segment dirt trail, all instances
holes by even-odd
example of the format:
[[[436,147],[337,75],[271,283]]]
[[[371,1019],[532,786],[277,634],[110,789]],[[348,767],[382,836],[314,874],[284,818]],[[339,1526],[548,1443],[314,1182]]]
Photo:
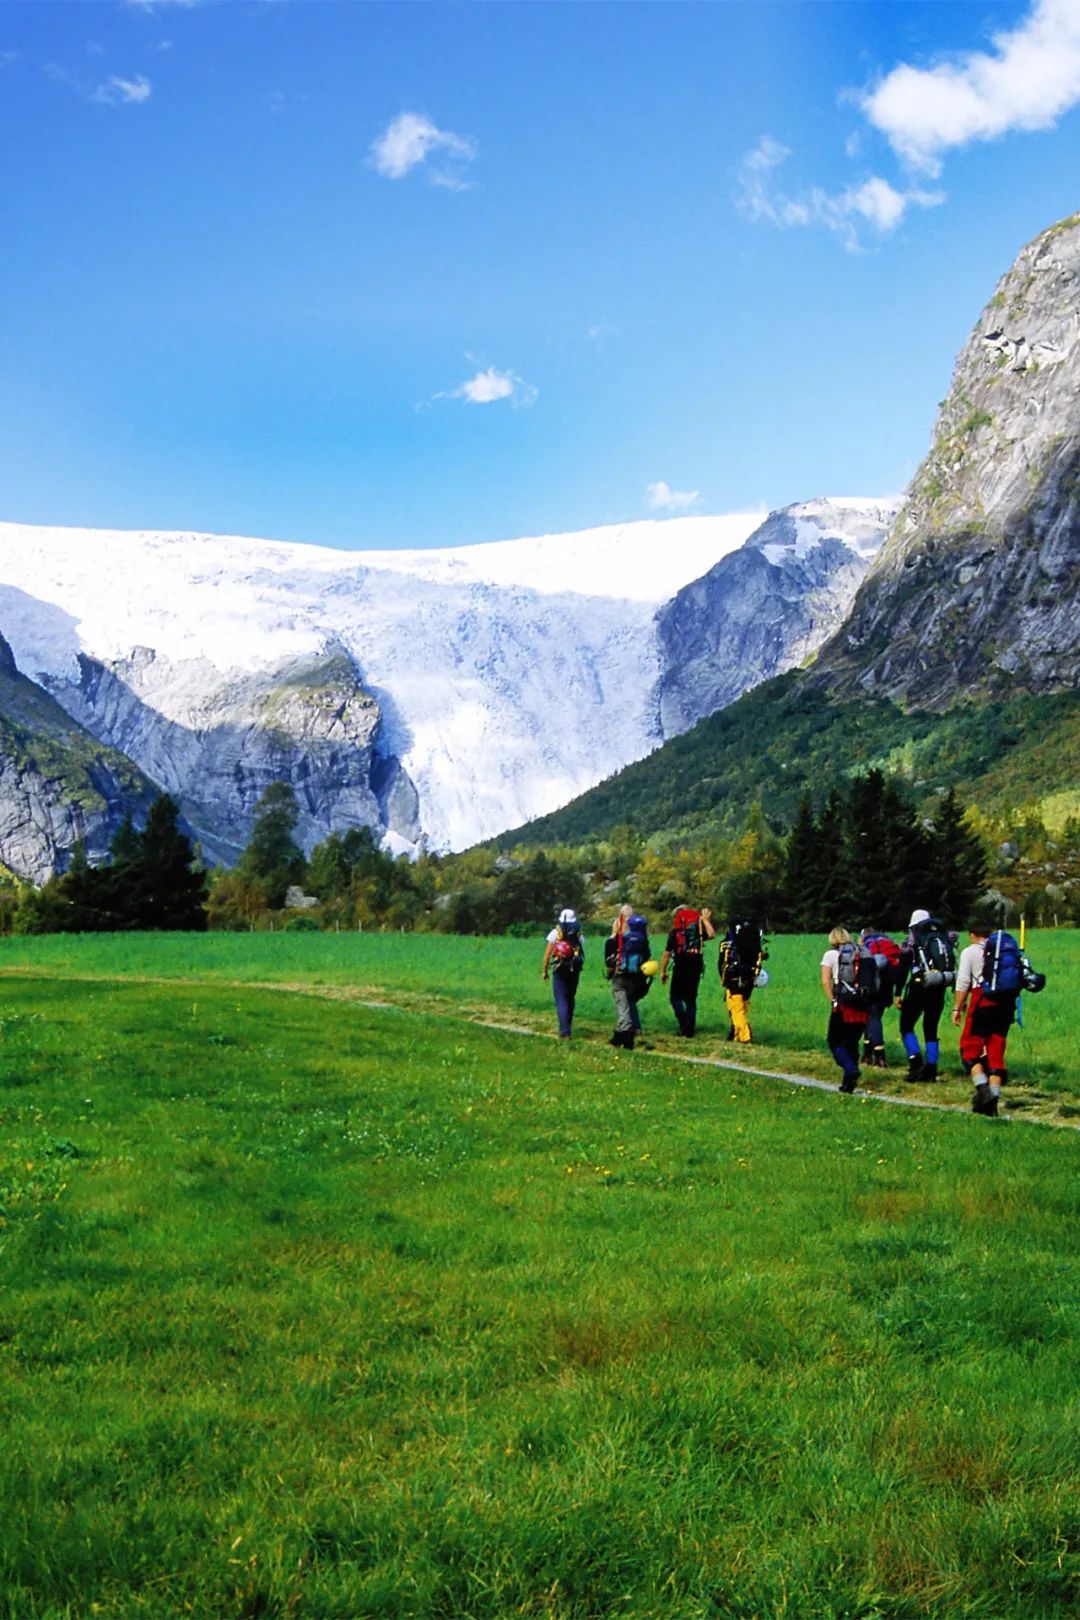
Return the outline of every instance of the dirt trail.
[[[400,1011],[458,1021],[521,1037],[555,1041],[551,1028],[511,1022],[490,1017],[490,1009],[474,1004],[442,1000],[429,992],[395,992],[379,986],[317,984],[307,981],[228,979],[216,976],[202,977],[95,973],[48,969],[32,972],[24,967],[0,967],[0,977],[38,977],[73,982],[181,986],[199,989],[250,990],[301,995],[311,998],[349,1003],[376,1011]],[[632,1061],[658,1060],[743,1074],[828,1093],[840,1091],[836,1083],[784,1070],[764,1068],[756,1064],[665,1049],[638,1049]],[[967,1102],[936,1100],[891,1092],[859,1089],[853,1094],[860,1102],[971,1116]],[[1038,1100],[1025,1098],[1023,1107],[1001,1115],[1005,1120],[1080,1131],[1080,1119],[1063,1119],[1038,1110]],[[604,1043],[588,1040],[579,1043],[590,1047]]]

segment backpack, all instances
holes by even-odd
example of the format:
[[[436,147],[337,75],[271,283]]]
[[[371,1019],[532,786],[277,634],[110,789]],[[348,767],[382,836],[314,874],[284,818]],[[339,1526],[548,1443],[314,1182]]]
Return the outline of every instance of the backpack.
[[[756,923],[748,919],[740,919],[732,922],[719,950],[718,967],[723,987],[735,994],[747,995],[752,989],[762,962],[768,955],[761,931]]]
[[[558,939],[554,952],[555,970],[562,978],[576,978],[584,965],[584,953],[581,935],[580,925],[576,923],[557,924]],[[569,947],[568,951],[559,947]]]
[[[683,908],[676,912],[674,918],[675,954],[680,956],[689,954],[700,956],[702,952],[702,934],[700,912],[689,908]]]
[[[911,976],[913,981],[926,988],[935,988],[951,985],[955,982],[956,970],[955,952],[952,941],[940,922],[935,919],[931,919],[917,927],[913,934],[914,950]]]
[[[899,945],[888,935],[869,935],[864,937],[862,942],[866,949],[874,956],[883,984],[891,987],[900,980],[901,954]]]
[[[1014,936],[1002,930],[998,930],[991,934],[985,942],[983,954],[983,969],[979,987],[989,994],[1014,994],[1026,987],[1024,981],[1025,959]]]
[[[643,963],[649,959],[650,953],[647,931],[647,920],[639,914],[633,914],[626,921],[621,936],[617,936],[619,943],[617,972],[631,974],[640,973]]]
[[[835,976],[836,1001],[851,1008],[867,1009],[883,1000],[887,994],[883,981],[883,974],[874,954],[862,944],[851,942],[839,946]]]

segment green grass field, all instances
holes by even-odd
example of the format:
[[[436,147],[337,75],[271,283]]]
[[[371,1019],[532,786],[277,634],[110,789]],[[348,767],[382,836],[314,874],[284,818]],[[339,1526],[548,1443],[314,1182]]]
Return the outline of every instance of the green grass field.
[[[1079,1604],[1077,1133],[891,1107],[675,1060],[675,1053],[612,1053],[610,1005],[595,959],[578,1005],[581,1038],[568,1046],[474,1023],[476,1016],[548,1032],[554,1026],[536,945],[429,938],[277,935],[4,941],[0,1053],[0,1405],[0,1614],[10,1620],[143,1616],[314,1617],[791,1617],[796,1620],[1071,1617]],[[760,996],[755,1062],[829,1077],[815,977],[820,941],[782,940],[773,949],[774,985]],[[1052,979],[1011,1052],[1021,1091],[1060,1123],[1070,1095],[1069,973],[1078,938],[1046,935],[1031,948]],[[729,1055],[711,982],[701,1051]],[[654,990],[644,1018],[657,1031],[671,1013]]]

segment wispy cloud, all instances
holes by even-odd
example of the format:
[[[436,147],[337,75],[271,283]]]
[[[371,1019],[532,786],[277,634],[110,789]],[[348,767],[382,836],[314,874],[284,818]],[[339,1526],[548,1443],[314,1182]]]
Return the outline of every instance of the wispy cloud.
[[[698,502],[700,496],[698,491],[680,491],[672,489],[666,481],[660,480],[646,484],[645,494],[649,509],[655,512],[683,512],[688,510]]]
[[[1080,4],[1075,0],[1036,0],[1029,13],[1016,28],[993,35],[990,50],[973,51],[925,69],[903,64],[890,71],[859,103],[870,123],[883,133],[899,156],[920,171],[935,177],[941,170],[943,152],[976,141],[993,139],[1014,131],[1050,129],[1066,111],[1080,102]]]
[[[439,128],[425,115],[407,112],[394,119],[370,147],[370,163],[379,174],[391,180],[401,179],[418,167],[422,167],[430,183],[452,190],[469,190],[469,182],[462,177],[462,166],[473,161],[476,154],[475,143],[467,138]]]
[[[868,226],[881,237],[895,230],[911,207],[933,207],[944,201],[942,194],[916,187],[900,190],[876,174],[834,193],[815,185],[796,197],[785,192],[777,183],[776,172],[790,155],[789,149],[770,137],[765,137],[744,157],[738,172],[739,190],[736,203],[751,219],[764,221],[782,228],[818,226],[834,232],[848,249],[856,249],[861,243],[860,231]]]
[[[94,88],[90,98],[97,103],[107,105],[121,105],[140,104],[146,102],[152,94],[152,84],[142,75],[138,75],[133,79],[126,79],[114,75]]]
[[[67,87],[85,100],[102,105],[115,106],[144,104],[152,94],[152,83],[141,74],[131,78],[114,75],[99,83],[95,83],[59,64],[51,62],[45,64],[44,71],[52,81]]]
[[[507,400],[514,409],[530,408],[538,397],[538,389],[512,371],[490,366],[480,370],[453,389],[440,391],[416,408],[423,409],[440,400],[450,399],[476,405],[485,405]]]
[[[1080,103],[1080,0],[1034,0],[1017,27],[992,34],[989,48],[969,51],[925,67],[904,63],[892,69],[870,89],[844,95],[886,140],[907,171],[907,181],[896,185],[876,173],[835,191],[813,186],[795,195],[780,188],[776,172],[791,153],[768,135],[745,157],[739,167],[737,205],[751,218],[782,228],[817,226],[831,230],[849,250],[860,247],[869,231],[880,239],[895,231],[911,209],[934,207],[945,201],[943,193],[918,183],[914,176],[939,177],[948,150],[1014,133],[1052,128],[1064,113]],[[860,156],[866,130],[849,134],[845,149],[850,159]]]
[[[152,12],[169,8],[176,9],[192,9],[200,4],[200,0],[123,0],[130,9]]]

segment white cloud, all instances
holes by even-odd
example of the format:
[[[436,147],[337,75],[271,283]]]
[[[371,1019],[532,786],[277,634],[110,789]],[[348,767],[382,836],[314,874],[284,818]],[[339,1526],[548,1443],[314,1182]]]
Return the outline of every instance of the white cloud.
[[[476,158],[476,149],[473,141],[449,131],[440,130],[429,117],[414,113],[403,113],[391,122],[370,147],[370,162],[380,175],[395,180],[403,178],[416,167],[423,165],[430,183],[452,190],[467,190],[469,183],[461,177],[460,167]],[[439,154],[440,161],[428,165],[431,154]]]
[[[493,366],[477,373],[454,392],[454,397],[460,397],[471,403],[484,404],[512,397],[517,385],[517,380],[512,373],[499,371]]]
[[[455,399],[471,404],[484,405],[506,400],[516,409],[532,407],[538,397],[538,389],[512,371],[489,366],[480,370],[454,389],[441,391],[417,406],[418,410],[426,409],[438,400]]]
[[[782,228],[817,226],[832,230],[850,250],[860,246],[860,227],[869,226],[881,236],[890,233],[899,225],[910,207],[933,207],[944,201],[942,194],[915,187],[901,191],[879,176],[873,176],[833,194],[816,185],[797,198],[785,194],[775,183],[776,172],[790,154],[789,150],[771,137],[764,137],[740,164],[738,205],[751,219],[762,220]]]
[[[150,98],[152,91],[151,83],[143,75],[137,75],[134,79],[129,80],[114,75],[94,89],[90,99],[100,104],[112,105],[129,104],[142,104]]]
[[[201,0],[124,0],[130,8],[147,12],[151,12],[169,7],[185,9],[193,9]]]
[[[940,174],[942,153],[973,141],[991,139],[1016,130],[1050,129],[1065,112],[1080,101],[1080,5],[1077,0],[1037,0],[1016,29],[992,35],[992,50],[967,52],[955,60],[924,69],[901,64],[859,101],[868,120],[885,135],[896,152],[912,166],[930,175]]]
[[[646,484],[646,500],[651,511],[679,512],[686,511],[697,503],[700,497],[698,491],[674,491],[663,479]]]

